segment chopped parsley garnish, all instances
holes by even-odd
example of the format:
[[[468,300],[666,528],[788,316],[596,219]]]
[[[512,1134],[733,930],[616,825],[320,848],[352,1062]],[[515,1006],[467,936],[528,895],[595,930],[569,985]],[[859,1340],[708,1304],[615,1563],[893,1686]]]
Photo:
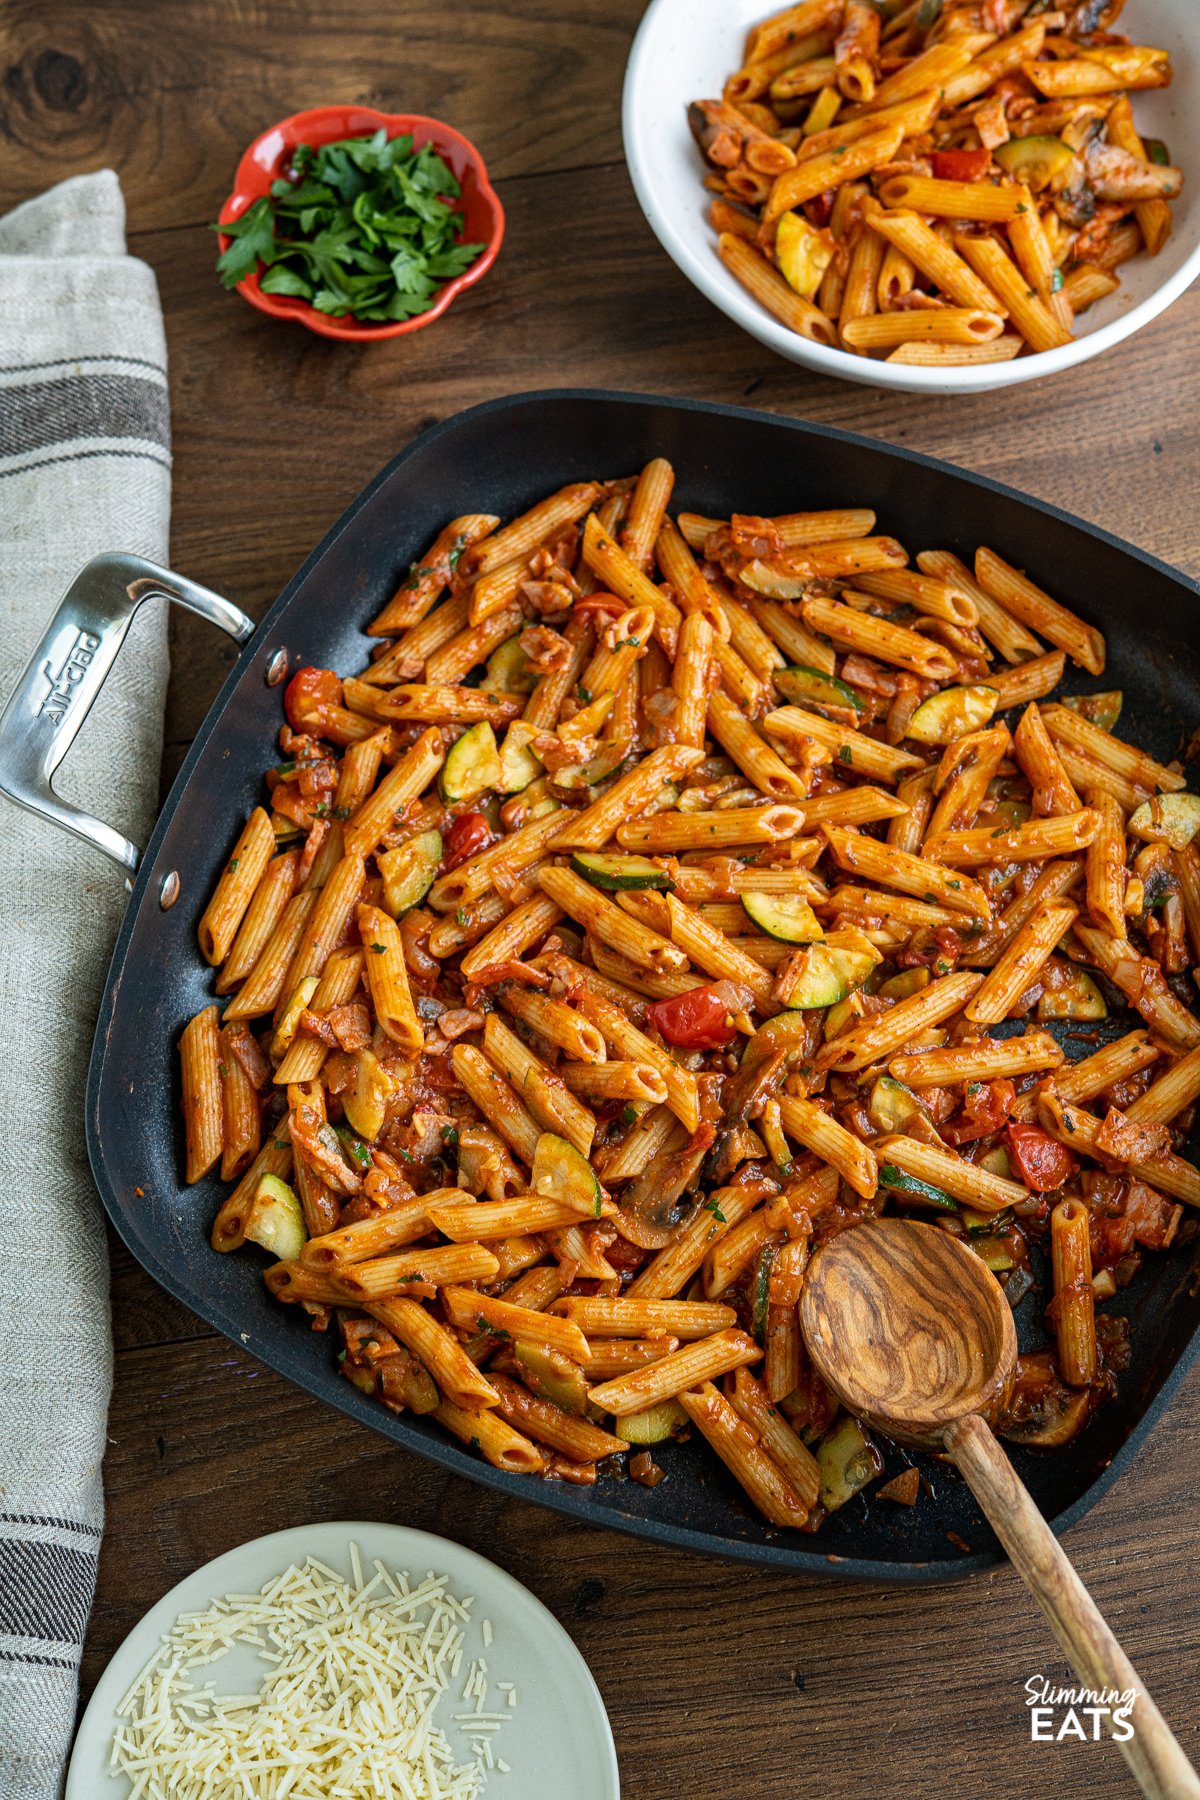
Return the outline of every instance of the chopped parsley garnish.
[[[442,284],[464,273],[486,246],[458,240],[463,215],[456,205],[461,191],[458,181],[430,144],[416,151],[411,133],[390,138],[385,127],[370,135],[350,137],[316,147],[298,145],[285,175],[272,182],[269,195],[256,200],[238,219],[213,227],[232,240],[216,264],[222,284],[231,288],[259,270],[262,292],[303,299],[324,314],[382,323],[409,319],[430,309]]]

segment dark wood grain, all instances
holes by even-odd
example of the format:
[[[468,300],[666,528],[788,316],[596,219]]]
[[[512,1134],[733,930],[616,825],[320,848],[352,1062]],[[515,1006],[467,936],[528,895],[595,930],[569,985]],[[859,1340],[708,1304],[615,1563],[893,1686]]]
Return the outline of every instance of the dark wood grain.
[[[534,387],[591,384],[757,405],[915,446],[1053,501],[1200,575],[1200,430],[1194,398],[1200,295],[1193,293],[1117,352],[1053,381],[969,399],[917,399],[821,379],[776,359],[697,296],[651,238],[619,159],[619,80],[642,0],[158,0],[10,0],[0,12],[0,209],[84,169],[115,166],[125,186],[133,247],[157,272],[167,323],[175,448],[172,561],[260,615],[326,528],[377,469],[431,422],[488,397]],[[436,1472],[289,1388],[160,1292],[117,1247],[112,1298],[118,1355],[107,1464],[108,1526],[85,1668],[87,1688],[139,1614],[191,1568],[257,1533],[314,1519],[378,1517],[443,1532],[489,1554],[531,1586],[566,1625],[595,1671],[613,1719],[627,1800],[789,1800],[810,1789],[839,1800],[1106,1797],[1130,1792],[1129,1776],[1112,1746],[1032,1744],[1022,1685],[1031,1674],[1066,1680],[1067,1669],[1008,1568],[961,1588],[912,1591],[798,1580],[695,1559],[591,1530]],[[508,210],[508,235],[496,269],[435,328],[360,352],[263,319],[214,283],[209,231],[245,143],[275,118],[334,99],[449,117],[482,147]],[[1200,1374],[1191,1375],[1133,1470],[1066,1541],[1084,1579],[1193,1756]],[[229,648],[201,626],[175,623],[164,773],[170,777],[229,665]]]

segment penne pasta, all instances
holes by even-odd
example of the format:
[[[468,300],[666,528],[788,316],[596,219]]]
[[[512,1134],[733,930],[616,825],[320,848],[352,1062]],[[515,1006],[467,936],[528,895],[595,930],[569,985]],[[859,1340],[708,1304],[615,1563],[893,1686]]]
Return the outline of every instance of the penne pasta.
[[[948,1148],[926,1144],[906,1136],[886,1136],[876,1142],[875,1149],[879,1160],[881,1185],[888,1186],[890,1170],[895,1170],[928,1184],[977,1211],[994,1213],[1025,1201],[1028,1193],[1023,1186],[964,1159]]]
[[[1065,1055],[1054,1038],[1044,1032],[1027,1032],[1024,1036],[1012,1037],[999,1041],[985,1038],[971,1043],[892,1057],[888,1064],[890,1075],[910,1087],[916,1088],[1011,1078],[1061,1067]]]
[[[1078,908],[1069,900],[1054,900],[1041,907],[1015,932],[983,982],[965,1008],[965,1016],[976,1024],[997,1024],[1010,1015],[1021,995],[1034,985],[1049,958],[1078,916]]]
[[[190,1185],[203,1177],[222,1155],[224,1140],[224,1109],[219,1071],[219,1029],[217,1007],[208,1005],[185,1026],[179,1042],[182,1077],[182,1099],[187,1154],[185,1180]]]
[[[611,1413],[618,1419],[677,1395],[699,1383],[761,1359],[763,1352],[746,1333],[730,1328],[713,1334],[699,1342],[685,1345],[659,1361],[590,1388],[589,1403]]]
[[[202,953],[211,965],[221,964],[229,953],[240,925],[271,859],[276,840],[269,816],[263,808],[256,806],[239,837],[198,927],[198,936]]]
[[[674,463],[648,453],[639,475],[568,484],[511,522],[465,513],[443,529],[382,612],[397,640],[357,676],[315,671],[288,704],[290,737],[206,910],[201,957],[222,1000],[184,1023],[180,1043],[187,1180],[221,1171],[213,1248],[266,1248],[266,1291],[328,1336],[356,1388],[431,1419],[497,1467],[585,1483],[686,1417],[773,1526],[815,1530],[838,1495],[837,1468],[855,1424],[832,1415],[805,1362],[798,1317],[813,1250],[833,1231],[904,1208],[969,1238],[1018,1295],[1049,1220],[1053,1340],[1037,1369],[1077,1393],[1064,1433],[1125,1378],[1098,1350],[1091,1296],[1112,1296],[1123,1259],[1172,1244],[1186,1204],[1200,1206],[1200,1171],[1173,1150],[1200,1099],[1200,1023],[1185,976],[1200,959],[1200,853],[1152,833],[1189,809],[1184,772],[1104,729],[1117,699],[1049,700],[1069,656],[1102,667],[1101,637],[986,548],[973,568],[950,551],[911,552],[864,507],[670,516]],[[788,209],[773,233],[721,189],[724,224],[787,285],[808,230],[822,232],[808,301],[861,345],[981,304],[938,285],[978,274],[944,257],[952,226],[879,204],[888,183],[913,179],[1039,199],[1023,181],[968,172],[994,156],[999,93],[960,118],[931,86],[899,94],[918,66],[985,91],[1026,27],[980,32],[958,7],[930,45],[912,7],[893,10],[877,41],[862,8],[830,0],[806,58],[780,38],[769,75],[746,58],[759,97],[701,107],[702,141],[732,150],[763,211],[778,184],[886,131],[901,134],[896,164],[834,188],[826,228]],[[1070,323],[1055,276],[1078,240],[1052,210],[994,220],[994,242],[1045,308]],[[1089,255],[1112,260],[1136,248],[1132,203],[1088,232]],[[841,94],[851,44],[875,90],[870,102]],[[1099,1042],[1116,992],[1145,1023]],[[833,68],[805,93],[806,60]]]
[[[1054,1292],[1053,1315],[1059,1363],[1065,1381],[1072,1387],[1089,1387],[1098,1372],[1090,1239],[1089,1209],[1079,1200],[1064,1197],[1054,1208],[1051,1215],[1051,1251]]]
[[[765,1448],[760,1431],[746,1421],[709,1379],[680,1394],[678,1399],[691,1420],[752,1499],[759,1511],[774,1525],[801,1527],[806,1523],[810,1509]]]
[[[975,573],[980,585],[1010,613],[1069,655],[1077,663],[1095,675],[1102,674],[1105,666],[1105,644],[1101,634],[1051,598],[1022,574],[984,546],[976,552]]]
[[[839,827],[822,826],[837,864],[851,874],[857,873],[925,901],[941,905],[953,913],[966,914],[987,923],[991,917],[990,903],[982,887],[972,879],[926,857],[917,857]],[[969,833],[948,834],[953,837],[972,837]]]
[[[841,1072],[856,1071],[882,1059],[903,1044],[966,1008],[967,1017],[974,1016],[970,1001],[980,988],[982,978],[973,972],[961,971],[937,979],[884,1012],[874,1015],[857,1026],[840,1033],[827,1044],[818,1056],[818,1065]]]
[[[875,1194],[878,1177],[876,1159],[873,1150],[812,1101],[782,1096],[779,1101],[781,1122],[784,1130],[838,1172],[858,1194],[869,1199]]]

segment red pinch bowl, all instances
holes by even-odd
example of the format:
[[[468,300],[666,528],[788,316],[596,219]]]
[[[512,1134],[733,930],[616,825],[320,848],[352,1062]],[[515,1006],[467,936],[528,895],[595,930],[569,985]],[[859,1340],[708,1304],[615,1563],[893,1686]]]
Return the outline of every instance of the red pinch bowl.
[[[370,135],[383,126],[391,138],[411,132],[416,150],[431,142],[461,185],[462,236],[468,241],[483,243],[486,247],[465,272],[442,285],[429,310],[407,320],[377,323],[323,314],[302,298],[263,294],[257,272],[238,283],[237,290],[253,307],[273,317],[294,321],[325,337],[345,341],[364,342],[401,336],[424,327],[442,316],[461,292],[478,282],[495,261],[504,235],[505,217],[501,202],[490,183],[483,157],[471,142],[444,122],[419,115],[389,114],[359,105],[318,107],[294,115],[270,127],[249,146],[239,163],[232,190],[221,210],[219,224],[235,221],[258,199],[268,195],[273,181],[281,175],[299,144],[317,146],[349,137]],[[217,233],[222,253],[232,240],[224,233]]]

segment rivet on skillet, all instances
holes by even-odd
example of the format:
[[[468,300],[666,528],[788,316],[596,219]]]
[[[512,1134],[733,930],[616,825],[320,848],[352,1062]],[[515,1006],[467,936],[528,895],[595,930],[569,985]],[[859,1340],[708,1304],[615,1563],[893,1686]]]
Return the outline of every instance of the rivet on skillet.
[[[267,663],[265,673],[265,680],[267,685],[272,687],[277,685],[284,680],[288,672],[289,660],[288,650],[284,647],[280,647],[272,653]]]
[[[160,886],[159,901],[160,907],[164,912],[171,909],[179,897],[181,886],[180,878],[177,870],[171,870],[163,878]]]

